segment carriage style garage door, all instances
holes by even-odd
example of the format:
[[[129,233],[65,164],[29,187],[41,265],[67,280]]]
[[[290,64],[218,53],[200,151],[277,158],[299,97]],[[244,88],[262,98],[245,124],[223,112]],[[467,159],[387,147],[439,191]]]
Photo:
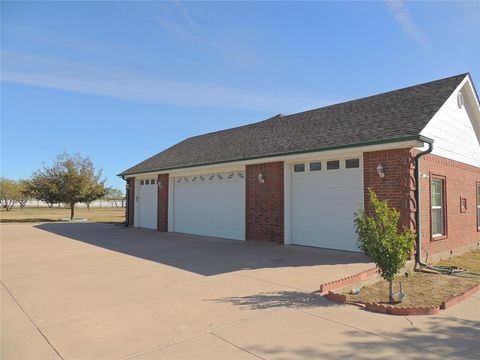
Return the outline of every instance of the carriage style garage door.
[[[356,243],[357,239],[353,224],[353,217],[359,206],[363,206],[363,174],[360,157],[349,159],[335,159],[328,161],[317,161],[294,164],[292,170],[292,243],[296,244],[351,251],[359,251]]]
[[[173,225],[174,231],[179,232],[241,240],[245,240],[245,176],[243,170],[235,172],[207,174],[174,178],[173,209]]]
[[[135,188],[136,188],[136,200],[134,213],[135,219],[135,226],[143,228],[156,229],[157,227],[157,185],[156,181],[154,178],[148,179],[137,180]]]

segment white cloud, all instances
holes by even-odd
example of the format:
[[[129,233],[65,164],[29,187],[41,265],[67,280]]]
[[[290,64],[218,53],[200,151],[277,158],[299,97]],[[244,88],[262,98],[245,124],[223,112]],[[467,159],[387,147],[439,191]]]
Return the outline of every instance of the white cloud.
[[[404,32],[425,48],[430,48],[431,46],[429,41],[425,33],[415,23],[412,19],[410,14],[403,0],[386,0],[385,4],[387,8],[391,13],[396,21]]]
[[[3,51],[2,56],[2,81],[64,90],[93,95],[105,96],[128,100],[193,107],[227,108],[283,112],[296,111],[324,105],[320,98],[296,93],[274,92],[265,92],[253,90],[235,88],[213,83],[197,83],[154,78],[111,69],[94,69],[78,64],[9,51]]]

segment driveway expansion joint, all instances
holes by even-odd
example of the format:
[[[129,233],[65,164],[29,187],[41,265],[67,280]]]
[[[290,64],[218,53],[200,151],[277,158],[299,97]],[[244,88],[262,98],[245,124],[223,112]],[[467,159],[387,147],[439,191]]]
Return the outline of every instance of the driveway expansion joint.
[[[64,360],[64,359],[59,352],[53,345],[46,336],[40,329],[20,304],[14,296],[2,281],[0,281],[1,286],[2,286],[12,299],[14,302],[22,312],[36,329],[39,333],[45,340],[47,343],[58,356],[60,359]]]

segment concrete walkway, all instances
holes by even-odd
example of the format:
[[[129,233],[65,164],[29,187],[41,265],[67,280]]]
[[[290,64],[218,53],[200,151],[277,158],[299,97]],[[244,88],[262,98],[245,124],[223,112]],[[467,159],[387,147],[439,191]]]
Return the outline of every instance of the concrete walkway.
[[[1,226],[2,254],[2,325],[1,359],[267,359],[337,359],[350,358],[359,359],[410,358],[414,359],[479,358],[480,318],[480,296],[473,297],[439,316],[429,317],[394,317],[365,312],[354,307],[332,304],[314,293],[320,283],[356,273],[371,266],[367,257],[359,254],[266,244],[237,242],[178,234],[162,234],[151,231],[123,228],[112,224],[76,224],[8,225]]]

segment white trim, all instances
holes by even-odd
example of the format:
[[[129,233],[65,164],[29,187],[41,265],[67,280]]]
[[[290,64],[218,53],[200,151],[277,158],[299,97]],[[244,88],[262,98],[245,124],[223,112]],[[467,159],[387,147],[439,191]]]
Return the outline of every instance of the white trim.
[[[405,141],[374,145],[354,147],[350,147],[342,149],[330,150],[279,156],[269,157],[265,157],[257,159],[233,161],[219,164],[205,165],[186,168],[174,169],[125,175],[125,178],[138,177],[148,177],[152,175],[165,174],[169,174],[173,176],[192,175],[213,172],[227,172],[233,170],[243,169],[247,165],[283,161],[288,162],[307,161],[308,159],[333,158],[343,157],[347,154],[358,154],[366,152],[404,148],[422,148],[425,146],[424,142],[417,140]]]
[[[292,164],[284,162],[284,245],[292,245],[291,214],[291,180]]]
[[[170,176],[169,175],[168,194],[168,214],[167,219],[168,217],[168,227],[167,231],[169,232],[173,232],[174,230],[174,182],[174,178]]]

